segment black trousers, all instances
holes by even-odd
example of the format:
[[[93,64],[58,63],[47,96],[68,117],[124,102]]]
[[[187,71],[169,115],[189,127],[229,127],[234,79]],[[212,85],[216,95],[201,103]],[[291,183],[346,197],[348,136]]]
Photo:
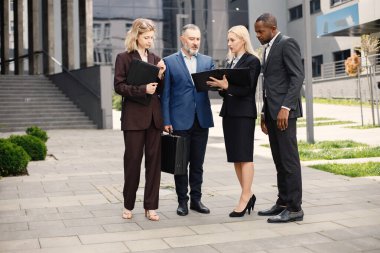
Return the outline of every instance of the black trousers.
[[[143,155],[145,152],[145,176],[144,199],[144,204],[143,202],[144,209],[151,210],[157,209],[159,204],[159,194],[161,170],[161,130],[155,127],[153,121],[148,129],[142,130],[130,130],[124,131],[124,141],[125,145],[124,162],[124,186],[123,190],[124,202],[124,207],[129,210],[133,210],[135,205],[136,195],[140,180],[141,164]]]
[[[209,129],[200,127],[197,117],[195,117],[194,123],[191,129],[187,130],[183,130],[173,131],[173,134],[176,135],[183,136],[188,138],[190,147],[189,162],[189,169],[187,175],[174,175],[175,179],[176,191],[178,198],[178,203],[187,203],[189,199],[188,194],[188,187],[190,184],[190,197],[192,201],[197,201],[201,200],[202,195],[201,190],[203,179],[203,166],[206,149],[208,138]]]
[[[277,173],[278,197],[276,204],[287,206],[288,211],[297,211],[301,210],[302,196],[302,188],[301,169],[297,143],[296,128],[296,119],[288,119],[288,128],[284,131],[279,130],[277,127],[277,120],[267,119],[265,122],[267,127],[272,154],[273,159],[276,167]]]

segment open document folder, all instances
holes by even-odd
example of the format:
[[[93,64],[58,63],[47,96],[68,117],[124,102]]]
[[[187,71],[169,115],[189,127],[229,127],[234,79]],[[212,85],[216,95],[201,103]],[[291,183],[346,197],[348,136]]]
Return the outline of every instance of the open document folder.
[[[216,91],[219,89],[216,87],[212,87],[206,84],[206,81],[212,80],[208,77],[213,77],[217,79],[223,79],[223,75],[226,75],[229,85],[244,86],[250,86],[250,73],[249,68],[235,68],[233,69],[226,68],[222,69],[217,69],[206,71],[191,74],[194,83],[198,92],[205,91]]]

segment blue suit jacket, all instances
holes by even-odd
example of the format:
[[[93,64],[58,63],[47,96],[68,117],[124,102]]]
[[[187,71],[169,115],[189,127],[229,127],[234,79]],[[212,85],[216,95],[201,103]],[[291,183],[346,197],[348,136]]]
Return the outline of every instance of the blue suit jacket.
[[[168,125],[172,125],[174,130],[189,130],[193,125],[196,113],[200,126],[203,128],[208,128],[214,126],[208,92],[197,92],[192,80],[192,78],[187,68],[181,52],[178,52],[164,58],[166,66],[164,88],[161,97],[161,102],[164,124],[164,126]],[[214,69],[214,64],[211,57],[197,53],[197,72],[199,72]]]

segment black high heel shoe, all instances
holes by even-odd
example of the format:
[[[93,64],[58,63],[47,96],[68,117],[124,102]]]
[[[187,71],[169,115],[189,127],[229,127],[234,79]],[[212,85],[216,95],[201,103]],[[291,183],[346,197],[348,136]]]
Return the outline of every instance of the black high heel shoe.
[[[252,213],[251,212],[251,208],[253,211],[253,207],[254,203],[252,199],[252,197],[248,202],[246,206],[243,211],[239,212],[234,211],[229,214],[229,217],[240,217],[244,216],[247,211],[248,211],[248,214]],[[253,202],[253,206],[252,204]]]
[[[255,194],[253,194],[250,200],[251,200],[252,204],[251,209],[252,207],[252,212],[254,210],[254,206],[256,201],[256,197]]]

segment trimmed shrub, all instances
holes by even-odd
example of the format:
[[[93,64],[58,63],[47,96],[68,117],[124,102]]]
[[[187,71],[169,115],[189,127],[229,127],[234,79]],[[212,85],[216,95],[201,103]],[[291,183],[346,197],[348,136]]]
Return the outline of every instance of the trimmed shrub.
[[[27,174],[27,167],[30,157],[25,150],[21,147],[5,139],[0,139],[0,176],[7,176],[14,175],[12,176]]]
[[[9,141],[21,147],[26,151],[33,161],[41,160],[45,160],[47,152],[47,148],[45,143],[43,141],[36,137],[31,135],[12,135],[9,137]]]
[[[121,111],[122,107],[122,96],[118,95],[119,94],[114,93],[112,98],[113,108],[114,109],[120,111]]]
[[[38,138],[44,142],[46,142],[48,139],[47,132],[36,126],[33,126],[28,128],[27,127],[26,132],[29,136],[30,135],[34,136]]]

